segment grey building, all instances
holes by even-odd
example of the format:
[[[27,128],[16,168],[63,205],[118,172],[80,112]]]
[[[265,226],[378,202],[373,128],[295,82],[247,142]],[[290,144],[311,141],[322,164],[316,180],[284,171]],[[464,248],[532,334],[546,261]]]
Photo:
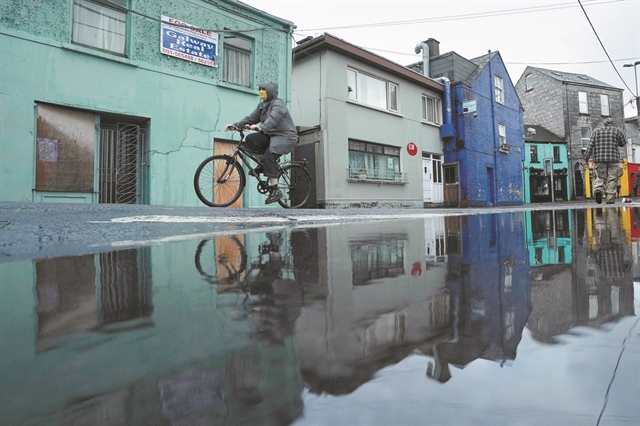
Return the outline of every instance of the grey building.
[[[638,118],[637,116],[628,118],[625,119],[625,132],[627,139],[627,155],[629,163],[640,163],[640,135]]]
[[[584,196],[583,178],[582,174],[583,154],[586,150],[592,131],[602,126],[605,118],[612,118],[620,129],[624,129],[624,118],[622,90],[583,74],[577,74],[528,66],[516,84],[515,88],[524,109],[524,121],[529,124],[543,126],[566,141],[570,166],[572,173],[572,196]]]

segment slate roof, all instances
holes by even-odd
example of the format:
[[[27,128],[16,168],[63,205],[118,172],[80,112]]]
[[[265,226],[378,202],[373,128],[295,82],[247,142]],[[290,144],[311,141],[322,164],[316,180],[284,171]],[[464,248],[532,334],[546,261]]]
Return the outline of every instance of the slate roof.
[[[546,69],[535,67],[528,66],[529,69],[535,70],[549,77],[562,82],[566,82],[570,83],[586,85],[598,86],[609,89],[619,90],[623,90],[608,84],[586,75]]]
[[[533,142],[556,143],[565,143],[565,141],[557,135],[548,130],[544,127],[539,125],[534,125],[524,124],[524,136],[525,142]]]

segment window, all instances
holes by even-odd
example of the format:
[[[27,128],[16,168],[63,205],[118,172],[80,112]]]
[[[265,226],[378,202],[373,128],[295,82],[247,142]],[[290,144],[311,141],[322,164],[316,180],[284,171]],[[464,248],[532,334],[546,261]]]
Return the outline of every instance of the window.
[[[423,120],[430,123],[437,124],[442,124],[442,114],[441,103],[439,99],[433,98],[423,95],[422,100]]]
[[[581,128],[581,145],[583,150],[587,150],[591,136],[591,129],[586,127],[582,127],[584,128]]]
[[[396,147],[352,140],[349,140],[349,177],[356,179],[397,180],[401,177],[400,170],[400,148]]]
[[[223,42],[223,81],[234,84],[251,87],[251,64],[252,42],[250,40],[233,35],[225,35]]]
[[[560,147],[556,147],[558,146],[554,147],[553,148],[553,159],[554,163],[559,163],[561,162],[560,153]]]
[[[604,116],[609,116],[609,100],[608,95],[600,95],[601,110],[601,114]]]
[[[525,78],[526,86],[526,90],[532,90],[533,88],[533,78],[532,74],[528,74]]]
[[[380,79],[368,75],[352,69],[348,69],[348,98],[363,104],[377,108],[397,112],[398,110],[398,87],[396,84]]]
[[[537,146],[535,145],[531,145],[530,148],[530,161],[533,163],[537,163],[539,162],[537,150]]]
[[[506,135],[506,128],[504,124],[499,124],[498,126],[498,130],[500,145],[502,147],[506,145],[507,144]]]
[[[494,76],[494,85],[495,97],[495,101],[501,104],[504,104],[504,90],[503,81],[502,77]]]
[[[122,55],[126,55],[127,15],[126,7],[127,0],[94,1],[80,0],[74,0],[73,7],[73,21],[72,42]]]
[[[579,102],[579,112],[582,114],[588,114],[588,102],[587,93],[585,92],[578,92]]]

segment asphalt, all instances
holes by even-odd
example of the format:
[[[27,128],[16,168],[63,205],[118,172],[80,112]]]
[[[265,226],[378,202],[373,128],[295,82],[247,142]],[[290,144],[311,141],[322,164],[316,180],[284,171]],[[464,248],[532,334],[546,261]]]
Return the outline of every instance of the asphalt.
[[[10,202],[0,203],[0,262],[10,262],[37,258],[87,254],[123,248],[165,243],[173,241],[279,227],[306,227],[365,221],[378,221],[430,217],[436,215],[468,215],[537,210],[578,209],[593,207],[640,207],[640,197],[629,203],[618,202],[613,205],[598,205],[592,200],[585,201],[527,204],[516,206],[509,206],[466,208],[382,209],[307,209],[289,210],[277,208],[245,209],[109,204],[67,204]]]

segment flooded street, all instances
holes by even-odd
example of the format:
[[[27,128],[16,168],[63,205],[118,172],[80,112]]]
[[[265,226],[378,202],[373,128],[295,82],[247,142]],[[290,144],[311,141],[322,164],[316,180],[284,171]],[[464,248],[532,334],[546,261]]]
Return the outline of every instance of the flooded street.
[[[640,355],[638,315],[640,308],[640,208],[602,208],[449,216],[291,228],[276,226],[260,230],[100,253],[0,263],[0,425],[335,425],[339,424],[492,425],[640,425]]]

